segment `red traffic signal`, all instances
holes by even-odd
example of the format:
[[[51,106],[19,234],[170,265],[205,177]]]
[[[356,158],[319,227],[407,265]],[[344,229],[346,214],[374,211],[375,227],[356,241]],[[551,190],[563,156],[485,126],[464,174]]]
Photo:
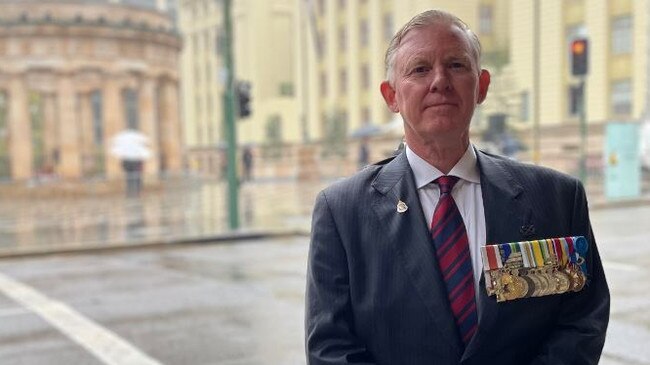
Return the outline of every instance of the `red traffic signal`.
[[[577,76],[582,76],[588,73],[588,39],[575,39],[571,44],[571,65],[572,75]]]

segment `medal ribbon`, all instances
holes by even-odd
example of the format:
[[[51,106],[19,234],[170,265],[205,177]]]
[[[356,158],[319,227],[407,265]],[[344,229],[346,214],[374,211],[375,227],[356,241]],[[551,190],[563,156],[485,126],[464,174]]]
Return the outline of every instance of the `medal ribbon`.
[[[537,268],[538,267],[543,267],[544,265],[544,259],[540,243],[539,241],[535,240],[536,241],[531,241],[531,244],[535,262]]]

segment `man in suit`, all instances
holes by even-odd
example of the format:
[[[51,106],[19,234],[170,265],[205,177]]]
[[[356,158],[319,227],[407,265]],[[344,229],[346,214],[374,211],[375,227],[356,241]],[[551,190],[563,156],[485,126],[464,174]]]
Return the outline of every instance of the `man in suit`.
[[[475,107],[486,98],[491,75],[480,67],[480,47],[477,37],[463,22],[449,13],[432,10],[415,16],[394,37],[386,53],[387,80],[380,85],[382,94],[390,110],[401,115],[404,121],[406,149],[395,157],[371,166],[319,193],[314,210],[307,276],[306,309],[306,347],[308,364],[360,364],[413,365],[500,364],[505,365],[544,364],[555,365],[597,364],[603,347],[609,315],[609,292],[589,221],[585,191],[577,179],[542,167],[523,164],[477,150],[469,142],[469,126]],[[524,298],[503,302],[487,295],[479,246],[565,236],[584,236],[590,245],[585,257],[588,285],[578,292]]]

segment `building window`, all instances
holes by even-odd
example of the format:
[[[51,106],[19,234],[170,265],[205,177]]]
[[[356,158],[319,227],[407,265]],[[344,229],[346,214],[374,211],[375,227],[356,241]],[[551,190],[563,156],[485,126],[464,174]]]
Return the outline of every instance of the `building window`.
[[[392,38],[394,34],[393,26],[393,18],[392,14],[388,13],[384,14],[383,21],[383,27],[384,39],[389,42]]]
[[[224,32],[223,28],[219,28],[219,29],[216,34],[214,39],[215,43],[215,54],[220,57],[223,55],[225,37],[224,36]]]
[[[102,95],[101,91],[97,90],[92,92],[90,97],[91,103],[93,127],[93,140],[96,145],[103,145],[103,129],[102,106]]]
[[[138,106],[138,94],[136,90],[128,88],[130,89],[124,89],[122,94],[125,113],[125,118],[127,122],[127,128],[137,130],[139,129]]]
[[[364,124],[367,123],[371,123],[370,109],[368,107],[364,107],[361,112],[361,116],[362,120],[360,121]]]
[[[367,47],[369,43],[369,28],[367,19],[363,19],[360,24],[359,34],[360,38],[360,43],[362,47]]]
[[[45,167],[46,161],[45,139],[44,112],[43,104],[44,102],[42,94],[33,91],[29,92],[28,107],[31,125],[33,166],[36,172],[41,171]]]
[[[321,72],[320,75],[320,88],[321,96],[327,96],[327,75],[323,72]]]
[[[317,57],[321,60],[327,51],[326,45],[327,45],[325,36],[319,31],[316,36],[316,47]]]
[[[293,96],[294,94],[294,90],[293,83],[289,82],[281,82],[279,86],[279,90],[280,96]]]
[[[368,65],[369,64],[363,64],[361,68],[361,76],[362,86],[364,90],[368,90],[370,87],[371,80],[370,75],[370,69]]]
[[[339,3],[339,7],[340,9],[344,9],[346,6],[346,0],[339,0],[338,3]]]
[[[612,83],[611,90],[611,99],[612,113],[615,115],[630,115],[632,112],[632,83],[630,79],[627,79],[618,81]]]
[[[347,71],[345,70],[340,70],[339,75],[339,83],[340,81],[339,88],[340,92],[344,94],[346,93],[348,87],[347,82]]]
[[[627,54],[632,53],[633,43],[633,38],[632,19],[631,14],[614,18],[612,22],[611,45],[611,50],[614,55]]]
[[[521,92],[520,116],[520,120],[523,121],[528,121],[530,112],[529,109],[529,93],[530,92],[526,91]]]
[[[6,179],[11,177],[10,157],[9,150],[9,138],[7,118],[8,106],[8,97],[6,91],[0,91],[0,179]]]
[[[493,9],[491,5],[484,4],[479,7],[479,32],[482,34],[492,34],[493,30]]]
[[[579,116],[581,109],[583,105],[583,98],[584,94],[582,85],[570,85],[568,90],[569,94],[569,108],[568,112],[571,117]]]
[[[339,44],[339,50],[343,51],[344,50],[346,49],[346,42],[347,38],[346,29],[341,27],[338,32]]]

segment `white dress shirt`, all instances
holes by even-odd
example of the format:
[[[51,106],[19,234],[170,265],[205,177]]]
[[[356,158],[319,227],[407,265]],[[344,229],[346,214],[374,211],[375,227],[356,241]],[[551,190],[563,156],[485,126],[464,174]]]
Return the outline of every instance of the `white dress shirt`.
[[[451,193],[463,219],[467,232],[474,276],[476,293],[478,296],[479,290],[479,281],[481,276],[482,266],[480,247],[486,244],[486,228],[485,217],[477,158],[474,148],[470,143],[465,153],[458,162],[451,170],[448,175],[455,176],[459,178]],[[430,226],[434,212],[440,196],[440,189],[433,181],[444,174],[413,152],[407,145],[406,154],[409,164],[414,174],[415,182],[426,222]]]

